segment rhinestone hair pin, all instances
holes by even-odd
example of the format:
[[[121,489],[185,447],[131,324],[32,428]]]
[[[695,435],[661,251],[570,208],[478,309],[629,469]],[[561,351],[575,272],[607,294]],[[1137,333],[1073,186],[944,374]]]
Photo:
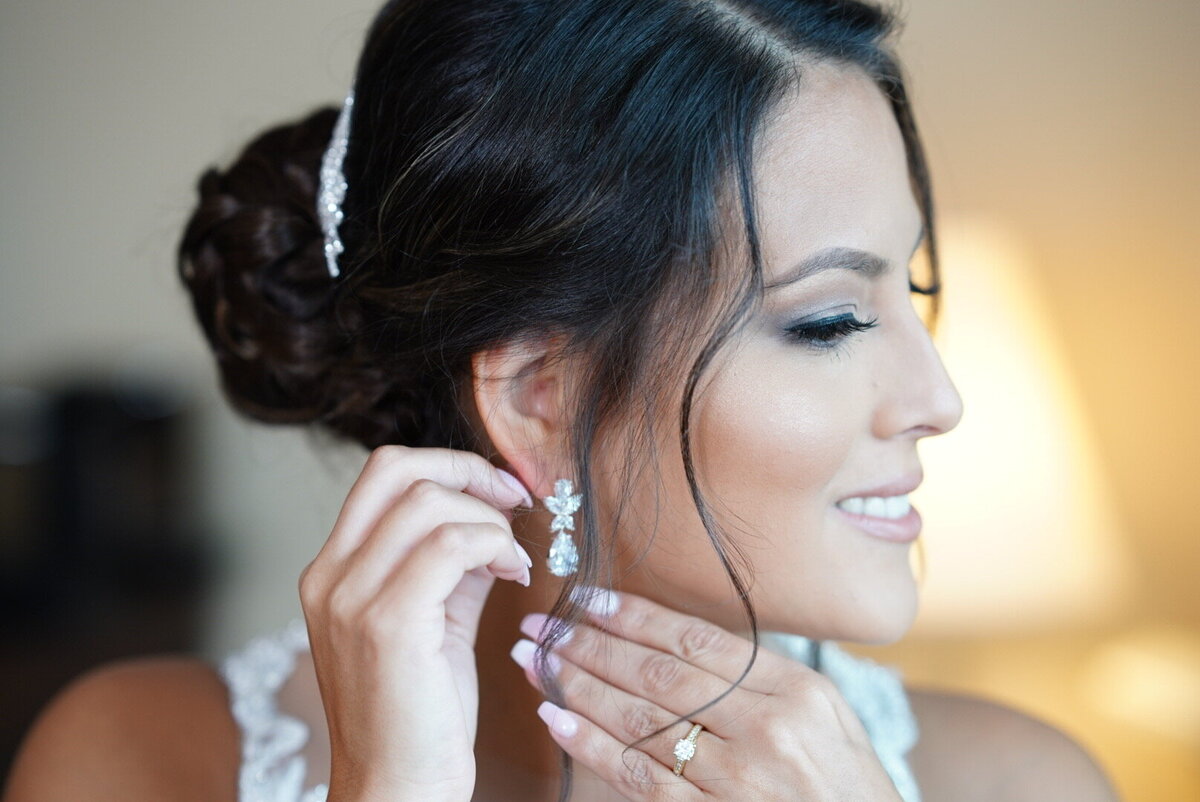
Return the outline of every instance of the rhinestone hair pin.
[[[348,144],[351,113],[354,101],[354,94],[352,90],[346,97],[321,162],[317,200],[317,213],[324,236],[324,252],[330,276],[336,278],[339,274],[338,257],[345,250],[338,232],[339,226],[344,217],[342,206],[348,186],[343,170],[343,166]]]

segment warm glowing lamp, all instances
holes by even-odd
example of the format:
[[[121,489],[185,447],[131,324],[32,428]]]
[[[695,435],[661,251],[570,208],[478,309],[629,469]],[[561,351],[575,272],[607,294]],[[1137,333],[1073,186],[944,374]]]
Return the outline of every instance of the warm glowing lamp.
[[[965,405],[959,428],[943,436],[924,440],[919,447],[927,479],[912,496],[924,519],[924,573],[921,606],[912,634],[922,636],[1013,633],[1112,622],[1130,596],[1132,580],[1124,546],[1082,405],[1041,301],[1041,289],[1016,236],[989,220],[940,219],[939,244],[944,290],[935,341]]]

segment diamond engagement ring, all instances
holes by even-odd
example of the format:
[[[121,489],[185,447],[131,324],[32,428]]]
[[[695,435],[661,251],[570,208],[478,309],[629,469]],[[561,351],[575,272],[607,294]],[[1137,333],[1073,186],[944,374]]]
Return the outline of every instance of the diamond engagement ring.
[[[698,736],[702,729],[702,724],[694,724],[686,737],[679,739],[675,745],[674,750],[674,754],[676,761],[674,768],[674,774],[678,776],[682,775],[686,763],[694,756],[696,747],[695,744]]]

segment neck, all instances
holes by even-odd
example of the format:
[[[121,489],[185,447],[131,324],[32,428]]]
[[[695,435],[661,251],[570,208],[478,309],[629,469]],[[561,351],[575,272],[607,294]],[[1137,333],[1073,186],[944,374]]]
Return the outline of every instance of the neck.
[[[547,611],[553,598],[550,575],[540,566],[535,565],[529,589],[512,582],[496,581],[483,614],[476,645],[480,700],[478,733],[476,741],[477,778],[475,798],[484,802],[525,799],[538,800],[555,798],[553,790],[558,772],[558,750],[535,711],[542,700],[541,693],[527,682],[522,671],[509,657],[509,651],[521,635],[518,626],[527,613]]]
[[[530,588],[512,582],[496,581],[483,614],[476,645],[480,693],[479,725],[476,746],[477,777],[475,798],[481,802],[500,802],[557,799],[560,773],[560,750],[535,712],[543,699],[541,693],[527,682],[522,671],[510,658],[509,651],[521,635],[519,625],[524,615],[534,612],[547,612],[558,593],[558,580],[546,570],[544,563],[535,559]],[[573,766],[572,802],[595,802],[623,799],[577,761]],[[513,529],[523,541],[518,520]]]

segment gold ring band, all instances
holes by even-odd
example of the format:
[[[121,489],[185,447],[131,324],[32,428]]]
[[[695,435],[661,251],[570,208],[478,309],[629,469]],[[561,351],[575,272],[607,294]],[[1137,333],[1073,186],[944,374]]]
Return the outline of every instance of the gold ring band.
[[[680,739],[676,744],[674,748],[674,754],[676,761],[674,768],[674,773],[677,777],[682,775],[685,765],[695,755],[695,745],[697,737],[703,728],[701,724],[694,724],[686,737]]]

